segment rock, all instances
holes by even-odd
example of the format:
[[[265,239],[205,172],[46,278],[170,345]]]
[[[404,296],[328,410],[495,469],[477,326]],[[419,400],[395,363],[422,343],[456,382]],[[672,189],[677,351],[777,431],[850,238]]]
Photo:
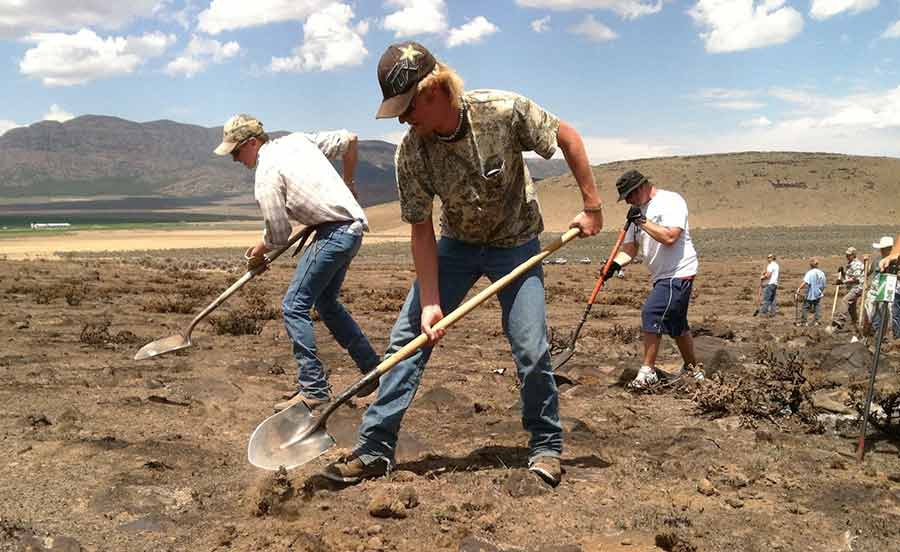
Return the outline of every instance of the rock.
[[[406,486],[401,490],[400,494],[399,499],[406,509],[410,509],[414,508],[419,505],[419,502],[416,490],[413,486]]]
[[[722,339],[710,336],[698,336],[693,339],[696,357],[698,361],[703,363],[705,372],[707,376],[711,376],[717,373],[727,373],[736,369],[739,365],[739,355],[734,351],[735,345]]]
[[[592,434],[593,431],[588,424],[578,418],[570,417],[562,417],[560,420],[564,433],[568,434],[569,433],[580,432]]]
[[[395,482],[411,482],[416,480],[417,476],[414,472],[406,470],[391,471],[391,480]]]
[[[801,505],[794,503],[790,503],[787,508],[790,513],[798,515],[805,515],[809,510],[805,507]]]
[[[382,533],[383,529],[384,528],[380,525],[376,524],[371,526],[366,529],[366,535],[371,536],[377,535]]]
[[[867,376],[869,368],[871,356],[863,342],[841,344],[832,348],[820,365],[821,370],[832,375],[846,375],[847,380],[855,380]]]
[[[218,545],[224,547],[230,546],[237,536],[237,532],[235,526],[230,524],[224,526],[221,530],[218,539]]]
[[[896,473],[889,474],[887,477],[888,480],[895,483],[900,483],[900,472],[896,472]]]
[[[472,535],[469,535],[460,541],[459,546],[459,552],[501,552],[501,549],[492,543]]]
[[[380,551],[384,550],[384,544],[382,538],[378,536],[372,536],[367,540],[366,545],[366,549],[376,551]]]
[[[512,470],[503,485],[504,491],[514,498],[529,497],[540,496],[549,492],[547,485],[540,480],[537,476],[526,470]]]
[[[744,502],[741,500],[737,498],[733,497],[729,497],[724,501],[730,506],[736,509],[741,508],[744,506]]]
[[[378,490],[373,495],[369,503],[368,509],[371,516],[378,518],[405,518],[407,514],[403,503],[399,500],[393,498],[385,490]]]
[[[718,494],[718,490],[714,486],[708,479],[704,478],[698,483],[697,488],[698,492],[706,496],[712,496]]]
[[[844,388],[836,389],[821,389],[811,394],[810,398],[813,405],[816,409],[838,414],[848,415],[854,414],[854,410],[846,406],[846,402],[849,398],[849,392]]]

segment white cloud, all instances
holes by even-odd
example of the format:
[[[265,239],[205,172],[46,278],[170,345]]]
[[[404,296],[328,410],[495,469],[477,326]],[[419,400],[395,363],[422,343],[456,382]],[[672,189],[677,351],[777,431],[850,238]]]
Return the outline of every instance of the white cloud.
[[[176,0],[159,0],[158,4],[154,8],[153,15],[161,21],[168,22],[174,22],[186,30],[190,28],[193,20],[199,10],[197,3],[200,0],[184,0],[180,10],[173,6],[177,4]]]
[[[748,128],[762,128],[767,127],[772,125],[772,121],[764,116],[760,116],[749,120],[743,121],[740,124],[741,127]]]
[[[223,44],[219,41],[194,35],[181,55],[170,62],[165,69],[166,73],[173,75],[182,74],[189,78],[202,71],[211,63],[220,63],[240,53],[240,46],[235,40]]]
[[[57,104],[52,104],[49,109],[49,110],[42,118],[42,120],[55,121],[63,123],[74,118],[74,115],[66,111]]]
[[[815,19],[819,20],[823,20],[844,12],[848,12],[855,14],[866,11],[878,6],[880,0],[812,0],[810,11],[810,16]]]
[[[707,31],[699,33],[705,44],[706,51],[712,53],[722,53],[733,52],[785,43],[793,38],[802,31],[804,24],[802,15],[796,10],[790,7],[784,7],[785,0],[699,0],[689,13],[695,22]]]
[[[533,8],[541,8],[557,10],[594,9],[602,9],[612,11],[624,18],[631,19],[660,12],[664,2],[660,0],[653,2],[648,2],[640,0],[515,0],[519,6]]]
[[[478,16],[460,27],[451,29],[449,32],[446,43],[448,47],[453,47],[465,44],[470,44],[480,42],[483,38],[499,31],[499,28],[482,16]]]
[[[331,4],[334,0],[212,0],[208,8],[200,13],[198,17],[198,30],[214,35],[226,31],[286,21],[301,21]]]
[[[551,18],[550,16],[544,16],[546,17],[531,21],[530,25],[533,31],[537,33],[541,33],[545,32],[549,30],[549,25]]]
[[[708,88],[700,90],[697,96],[701,101],[719,109],[734,110],[752,110],[764,107],[765,104],[754,98],[756,93],[750,90],[717,88]]]
[[[335,3],[310,16],[303,25],[304,39],[303,43],[293,50],[293,57],[272,57],[270,70],[277,72],[326,71],[346,66],[360,65],[368,54],[361,37],[368,32],[368,23],[364,21],[351,27],[351,22],[354,16],[352,9],[347,5]]]
[[[157,32],[136,36],[102,38],[89,29],[83,29],[74,34],[56,33],[37,33],[29,35],[25,40],[37,45],[27,50],[19,65],[20,72],[28,76],[41,79],[45,86],[69,86],[132,72],[149,58],[159,56],[176,41],[175,36]]]
[[[595,19],[593,15],[588,15],[582,22],[569,28],[570,33],[582,35],[593,41],[601,42],[614,40],[619,36],[608,27]]]
[[[884,31],[881,36],[883,38],[900,38],[900,19]]]
[[[0,120],[0,137],[4,134],[9,130],[22,126],[15,122],[10,120]]]
[[[613,137],[585,136],[583,140],[591,163],[596,164],[617,161],[669,156],[677,154],[677,147],[664,145],[657,145],[632,141],[627,138]]]
[[[0,36],[21,36],[41,31],[73,30],[88,26],[109,29],[118,28],[135,19],[152,15],[160,0],[129,0],[125,1],[93,0],[79,0],[75,3],[71,0],[2,0],[0,4]]]
[[[398,38],[423,34],[444,32],[448,28],[447,17],[447,9],[444,0],[387,0],[387,5],[393,6],[399,10],[387,15],[382,24],[383,28],[394,32],[394,37]]]

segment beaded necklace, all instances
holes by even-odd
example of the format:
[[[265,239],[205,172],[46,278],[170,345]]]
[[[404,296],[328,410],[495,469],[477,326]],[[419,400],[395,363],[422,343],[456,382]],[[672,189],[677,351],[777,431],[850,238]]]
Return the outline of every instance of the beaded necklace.
[[[468,127],[466,123],[466,108],[465,103],[461,102],[460,104],[458,116],[458,124],[454,131],[449,136],[443,136],[435,132],[435,137],[442,142],[453,142],[459,140],[465,133]]]

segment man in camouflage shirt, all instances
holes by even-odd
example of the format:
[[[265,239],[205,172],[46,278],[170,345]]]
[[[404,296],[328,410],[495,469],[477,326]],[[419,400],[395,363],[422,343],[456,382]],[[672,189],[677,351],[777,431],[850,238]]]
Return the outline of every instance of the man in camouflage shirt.
[[[834,319],[831,324],[826,330],[830,333],[841,330],[848,323],[852,327],[858,319],[857,306],[862,293],[862,284],[864,269],[863,262],[857,258],[857,252],[855,247],[849,247],[845,252],[847,264],[843,271],[843,276],[838,278],[835,284],[845,286],[846,291],[841,299]]]
[[[457,307],[480,276],[496,281],[541,250],[538,238],[544,228],[535,188],[521,154],[529,150],[549,159],[560,146],[580,188],[585,208],[570,223],[588,237],[603,228],[600,201],[581,137],[568,125],[530,100],[514,93],[491,90],[463,91],[462,80],[451,68],[435,60],[429,51],[415,41],[391,45],[379,61],[378,74],[384,98],[376,118],[397,118],[411,127],[396,151],[396,167],[402,218],[411,225],[411,244],[417,277],[391,333],[387,355],[393,354],[422,332],[429,336],[430,344],[404,360],[381,378],[379,395],[364,415],[356,451],[325,468],[325,477],[350,484],[384,474],[392,467],[401,420],[416,392],[425,365],[434,345],[445,332],[432,328],[442,317]],[[559,419],[559,398],[550,363],[542,270],[539,264],[499,293],[504,331],[510,343],[521,385],[522,422],[530,434],[529,469],[554,486],[561,478],[562,431]],[[442,199],[441,240],[435,240],[432,212],[434,197]]]

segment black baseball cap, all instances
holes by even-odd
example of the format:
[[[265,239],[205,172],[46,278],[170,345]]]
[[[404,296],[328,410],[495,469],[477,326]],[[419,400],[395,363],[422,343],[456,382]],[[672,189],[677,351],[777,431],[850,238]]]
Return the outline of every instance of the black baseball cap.
[[[379,83],[383,94],[383,100],[376,114],[376,118],[392,118],[400,116],[408,107],[416,93],[418,83],[434,70],[436,61],[432,54],[423,46],[415,41],[391,44],[380,58],[377,71]]]
[[[619,196],[617,201],[622,201],[634,190],[643,184],[649,182],[647,178],[637,170],[628,170],[616,181],[616,188]]]

